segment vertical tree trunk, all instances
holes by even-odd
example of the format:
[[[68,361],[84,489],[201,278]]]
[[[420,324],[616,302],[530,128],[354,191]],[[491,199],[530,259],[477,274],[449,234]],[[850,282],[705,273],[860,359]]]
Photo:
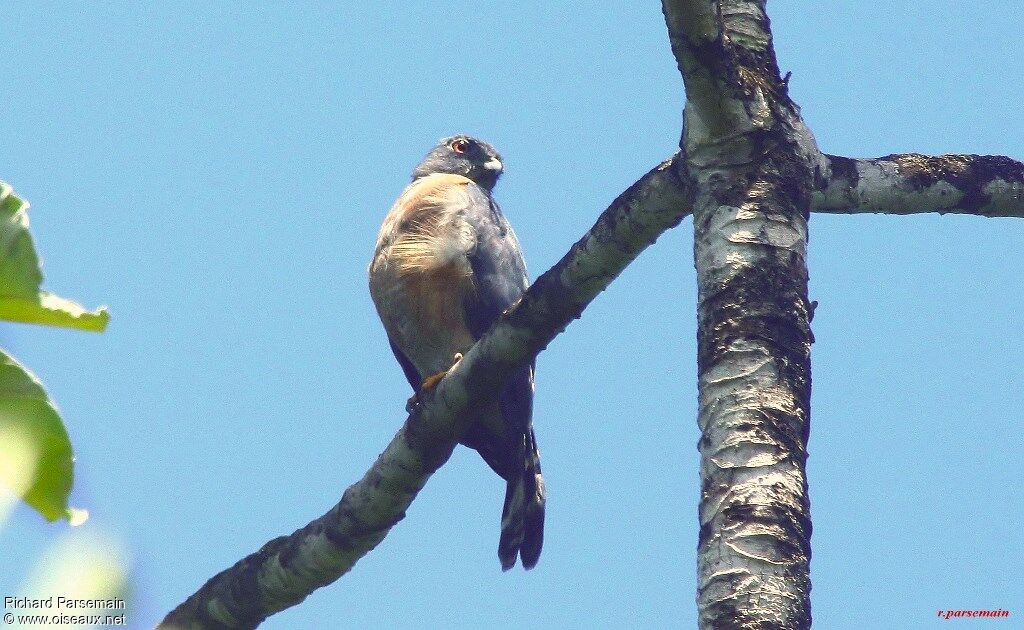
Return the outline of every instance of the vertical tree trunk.
[[[779,76],[763,1],[664,0],[669,36],[688,90],[682,143],[686,168],[698,194],[694,209],[695,261],[698,277],[698,350],[701,481],[698,595],[699,622],[701,628],[806,628],[810,626],[809,571],[811,525],[805,471],[810,392],[810,307],[807,297],[807,217],[820,158],[813,139],[788,96],[786,83]]]
[[[698,604],[702,628],[802,628],[810,626],[809,590],[810,522],[805,467],[809,419],[810,377],[806,250],[806,194],[790,195],[795,189],[785,182],[800,175],[771,144],[754,149],[759,155],[755,162],[710,185],[695,211],[695,257],[698,276],[698,352],[701,479]]]

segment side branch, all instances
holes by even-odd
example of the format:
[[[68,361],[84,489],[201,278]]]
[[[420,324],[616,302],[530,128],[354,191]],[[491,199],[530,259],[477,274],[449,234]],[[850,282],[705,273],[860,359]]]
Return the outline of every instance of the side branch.
[[[626,190],[602,214],[591,230],[529,288],[521,300],[501,317],[439,385],[432,396],[416,409],[364,477],[346,490],[340,502],[327,513],[288,536],[278,537],[210,580],[165,618],[160,628],[254,628],[271,614],[299,603],[313,591],[338,579],[387,535],[434,472],[447,461],[469,421],[467,411],[496,396],[508,374],[532,360],[645,248],[666,230],[678,224],[691,211],[692,191],[679,173],[677,157],[663,162]]]
[[[812,208],[816,212],[845,214],[862,213],[912,214],[931,212],[969,214],[990,217],[1024,217],[1024,164],[1002,156],[962,155],[929,156],[911,153],[870,159],[856,159],[826,155],[825,181],[813,195]]]

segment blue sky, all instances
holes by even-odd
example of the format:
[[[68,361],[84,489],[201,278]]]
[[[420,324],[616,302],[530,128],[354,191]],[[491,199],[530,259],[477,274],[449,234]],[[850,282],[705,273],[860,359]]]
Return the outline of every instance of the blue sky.
[[[62,410],[78,456],[74,503],[93,513],[84,530],[121,541],[137,589],[129,621],[147,628],[215,572],[326,511],[372,462],[401,424],[407,385],[389,350],[366,289],[366,268],[380,221],[417,161],[439,137],[461,130],[481,136],[502,151],[508,170],[495,192],[523,242],[532,278],[555,262],[619,192],[675,149],[684,97],[657,3],[539,2],[507,6],[469,1],[255,7],[250,3],[14,3],[5,10],[0,59],[6,91],[0,176],[28,200],[49,289],[91,305],[108,304],[114,318],[106,335],[4,325],[3,343],[43,380]],[[1024,338],[1023,221],[951,217],[813,216],[810,226],[811,299],[818,299],[809,470],[813,520],[813,611],[819,628],[937,628],[939,608],[1001,608],[1023,616],[1021,520],[1020,446]],[[504,486],[472,451],[459,449],[384,542],[341,580],[265,623],[266,628],[693,627],[698,496],[692,224],[687,220],[638,259],[539,359],[535,418],[550,495],[544,556],[535,571],[500,573],[495,552]],[[1022,51],[1014,2],[818,2],[792,0],[769,4],[780,63],[823,151],[865,157],[905,151],[991,153],[1024,158]],[[0,595],[13,594],[40,555],[69,531],[22,508],[0,530]]]

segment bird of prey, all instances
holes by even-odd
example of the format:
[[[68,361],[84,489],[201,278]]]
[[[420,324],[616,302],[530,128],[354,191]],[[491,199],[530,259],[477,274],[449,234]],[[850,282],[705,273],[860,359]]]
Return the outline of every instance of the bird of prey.
[[[503,167],[500,156],[491,145],[463,134],[442,139],[413,171],[412,180],[398,198],[384,220],[369,270],[370,292],[387,333],[393,351],[415,393],[433,386],[490,327],[494,320],[521,297],[528,285],[525,265],[518,240],[491,193]],[[536,565],[542,548],[545,495],[538,450],[532,425],[534,365],[515,372],[495,403],[474,411],[473,423],[459,441],[478,451],[489,466],[507,482],[498,552],[503,571],[511,568],[519,555],[526,570]]]

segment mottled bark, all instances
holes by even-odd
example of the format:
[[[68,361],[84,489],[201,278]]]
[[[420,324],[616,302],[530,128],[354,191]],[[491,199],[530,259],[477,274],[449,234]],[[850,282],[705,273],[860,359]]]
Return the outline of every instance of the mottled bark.
[[[813,209],[818,212],[908,214],[930,212],[969,214],[990,217],[1024,217],[1024,164],[1002,156],[958,155],[929,156],[918,154],[903,154],[871,159],[855,159],[826,155],[827,163],[823,184],[813,197]]]
[[[641,251],[690,212],[691,200],[687,186],[678,176],[676,160],[669,160],[658,166],[619,196],[568,254],[533,284],[520,302],[508,311],[472,349],[412,414],[363,479],[346,490],[340,502],[327,513],[288,536],[279,537],[211,579],[163,620],[161,628],[253,628],[271,614],[297,604],[316,589],[335,581],[381,541],[399,520],[432,473],[447,461],[467,423],[467,411],[496,396],[508,374],[528,363],[586,307]]]
[[[821,154],[778,72],[764,0],[662,0],[671,44],[686,87],[685,129],[681,143],[687,176],[697,194],[694,207],[695,259],[698,277],[698,347],[700,451],[702,456],[698,580],[699,623],[702,628],[806,628],[811,625],[809,567],[811,526],[805,469],[810,407],[810,306],[807,296],[806,244],[808,211],[840,213],[869,212],[893,213],[954,212],[990,216],[1024,216],[1024,165],[1001,156],[950,155],[935,157],[913,154],[858,160]]]
[[[694,210],[694,253],[698,279],[698,356],[701,471],[700,528],[698,555],[698,611],[700,628],[806,628],[810,626],[809,573],[811,523],[805,469],[810,397],[810,338],[806,254],[808,212],[822,158],[778,72],[763,1],[663,1],[672,46],[686,85],[685,131],[682,142],[687,170],[697,194]]]

